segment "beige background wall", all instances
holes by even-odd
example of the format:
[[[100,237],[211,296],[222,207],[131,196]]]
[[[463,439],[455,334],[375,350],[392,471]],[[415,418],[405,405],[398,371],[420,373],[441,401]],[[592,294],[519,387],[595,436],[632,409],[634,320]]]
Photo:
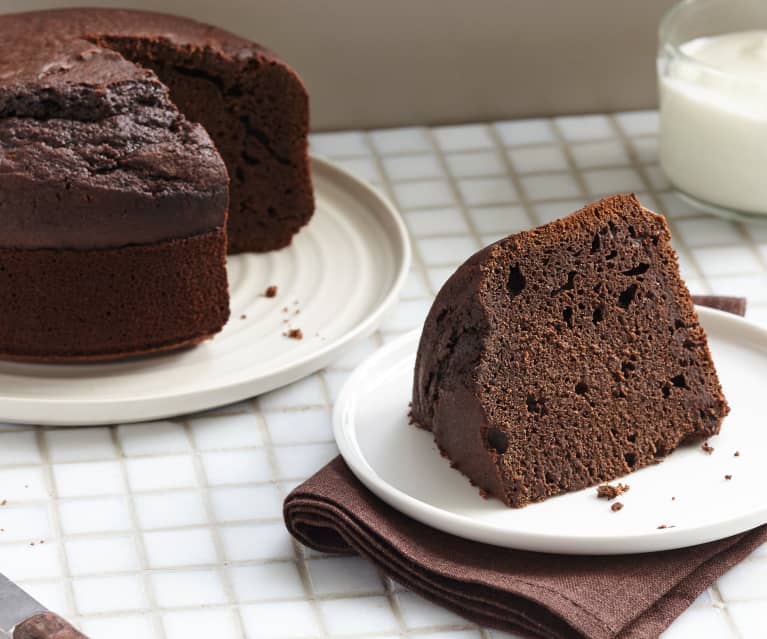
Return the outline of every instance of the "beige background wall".
[[[558,113],[569,113],[651,107],[656,103],[654,62],[657,24],[672,0],[106,0],[90,1],[91,5],[141,7],[178,13],[220,25],[264,43],[281,53],[303,75],[312,96],[314,129],[323,129],[445,123]],[[0,0],[0,12],[72,5],[72,0]]]

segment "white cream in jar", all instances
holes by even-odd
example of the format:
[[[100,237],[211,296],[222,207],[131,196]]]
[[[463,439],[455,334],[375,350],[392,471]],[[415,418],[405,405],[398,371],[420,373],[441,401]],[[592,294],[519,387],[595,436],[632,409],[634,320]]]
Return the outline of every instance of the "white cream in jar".
[[[659,57],[660,125],[660,158],[663,169],[674,186],[683,192],[705,202],[729,209],[767,215],[767,29],[729,33],[693,39],[678,46],[675,54]]]

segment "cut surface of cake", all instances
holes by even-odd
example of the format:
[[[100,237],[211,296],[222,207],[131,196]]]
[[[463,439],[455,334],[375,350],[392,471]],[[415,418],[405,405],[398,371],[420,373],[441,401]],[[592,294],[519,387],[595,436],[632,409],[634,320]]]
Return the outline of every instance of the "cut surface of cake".
[[[299,77],[269,50],[219,29],[179,17],[139,11],[70,9],[0,15],[0,309],[0,358],[47,361],[111,359],[193,345],[221,330],[229,316],[225,260],[228,251],[265,251],[285,247],[314,211],[307,150],[308,97]]]
[[[436,443],[451,462],[479,488],[515,507],[612,480],[662,459],[684,442],[700,441],[717,433],[728,411],[707,344],[688,291],[680,276],[665,219],[643,208],[633,195],[616,195],[597,202],[561,220],[504,239],[480,251],[463,264],[441,289],[425,322],[416,362],[411,416],[418,425],[433,432]]]

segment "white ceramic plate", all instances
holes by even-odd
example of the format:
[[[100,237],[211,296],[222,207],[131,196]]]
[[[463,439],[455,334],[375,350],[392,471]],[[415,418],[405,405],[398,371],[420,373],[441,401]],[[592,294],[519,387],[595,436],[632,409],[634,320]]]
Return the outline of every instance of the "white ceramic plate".
[[[719,435],[709,440],[715,451],[709,456],[696,444],[679,449],[658,465],[638,471],[623,479],[631,489],[618,499],[626,506],[616,514],[609,509],[612,502],[597,498],[593,487],[518,509],[509,509],[496,499],[485,500],[437,451],[431,434],[408,424],[407,415],[419,332],[410,333],[378,351],[352,374],[337,401],[334,418],[335,436],[342,455],[356,476],[373,492],[396,509],[419,521],[461,537],[505,547],[544,552],[575,554],[608,554],[648,552],[689,546],[729,536],[767,522],[767,499],[763,490],[767,483],[767,429],[764,425],[765,381],[767,377],[767,330],[742,318],[706,308],[698,308],[724,389],[732,408]]]
[[[395,300],[410,267],[410,247],[406,230],[396,210],[377,191],[336,166],[315,158],[312,165],[317,210],[309,225],[298,234],[289,248],[274,253],[237,255],[228,259],[232,317],[220,335],[194,348],[170,354],[116,363],[65,365],[0,363],[0,421],[52,425],[87,425],[147,420],[207,409],[251,397],[299,379],[327,365],[346,345],[373,332]],[[303,340],[290,339],[282,334],[289,328],[301,328]],[[278,285],[278,295],[270,300],[262,295],[269,285]]]

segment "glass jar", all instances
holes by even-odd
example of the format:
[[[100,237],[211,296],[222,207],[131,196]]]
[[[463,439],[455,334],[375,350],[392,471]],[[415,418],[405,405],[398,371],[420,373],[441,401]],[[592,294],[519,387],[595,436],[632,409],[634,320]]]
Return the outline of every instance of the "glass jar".
[[[657,64],[660,102],[660,162],[669,180],[682,197],[711,212],[738,219],[767,218],[767,0],[684,0],[669,11],[661,23]]]

